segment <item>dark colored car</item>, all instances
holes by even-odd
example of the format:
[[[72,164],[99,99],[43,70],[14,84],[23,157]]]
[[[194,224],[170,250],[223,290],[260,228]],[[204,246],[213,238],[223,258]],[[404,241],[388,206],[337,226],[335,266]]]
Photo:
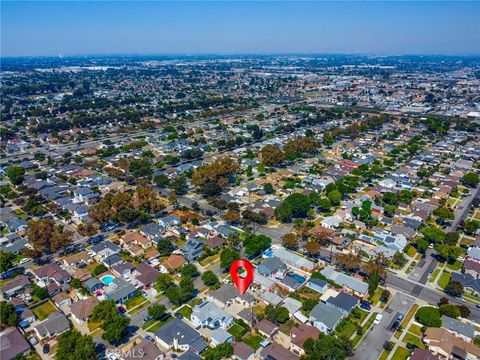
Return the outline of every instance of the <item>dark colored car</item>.
[[[168,313],[164,313],[159,319],[159,321],[163,321],[167,320],[170,316],[170,314]]]
[[[414,344],[410,343],[406,343],[406,345],[407,349],[412,350],[414,350],[418,347]]]
[[[117,308],[120,313],[124,314],[128,311],[122,306],[118,306],[118,308]]]
[[[392,324],[391,329],[391,330],[396,331],[398,328],[400,324],[400,322],[401,321],[397,320]]]
[[[94,245],[94,244],[98,244],[100,242],[104,240],[104,236],[102,235],[96,235],[98,236],[91,237],[88,241],[88,243]]]
[[[48,344],[44,344],[42,350],[44,354],[45,354],[49,353],[50,349],[50,345],[47,343]]]
[[[183,315],[181,313],[177,312],[173,315],[179,319],[183,319]]]

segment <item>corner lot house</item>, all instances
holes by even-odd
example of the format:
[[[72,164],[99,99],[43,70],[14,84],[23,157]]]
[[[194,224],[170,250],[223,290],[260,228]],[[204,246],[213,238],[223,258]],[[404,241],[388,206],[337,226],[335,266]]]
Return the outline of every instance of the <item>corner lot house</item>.
[[[190,349],[197,353],[201,353],[208,346],[202,338],[199,332],[192,328],[184,322],[176,318],[155,331],[155,337],[157,342],[163,347],[169,349],[186,351]]]
[[[192,312],[191,319],[192,323],[197,327],[207,327],[211,329],[216,329],[220,327],[225,329],[232,325],[233,321],[233,316],[227,313],[218,307],[215,303],[209,301],[205,301],[198,304],[194,307]]]

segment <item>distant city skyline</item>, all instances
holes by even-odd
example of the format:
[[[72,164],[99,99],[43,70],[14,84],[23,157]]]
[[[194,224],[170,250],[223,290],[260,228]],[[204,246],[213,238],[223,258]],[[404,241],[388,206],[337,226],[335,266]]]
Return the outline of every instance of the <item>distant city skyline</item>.
[[[38,56],[124,54],[263,54],[290,53],[319,54],[323,53],[393,55],[413,54],[464,55],[480,55],[480,2],[303,2],[68,2],[18,2],[2,1],[1,20],[1,57]]]

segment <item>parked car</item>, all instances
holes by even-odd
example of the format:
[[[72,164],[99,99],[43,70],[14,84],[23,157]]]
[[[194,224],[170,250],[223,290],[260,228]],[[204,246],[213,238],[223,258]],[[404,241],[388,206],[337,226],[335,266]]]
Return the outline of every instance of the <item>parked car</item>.
[[[88,241],[88,243],[94,245],[94,244],[98,244],[100,242],[104,240],[104,236],[102,235],[99,235],[91,237]]]
[[[381,314],[377,314],[375,318],[374,323],[376,325],[380,323],[383,317],[383,315]]]
[[[153,319],[153,317],[152,316],[148,316],[143,319],[143,323],[147,323],[149,321]]]
[[[402,314],[400,314],[397,316],[397,320],[400,321],[404,318],[404,315]]]
[[[128,311],[122,306],[118,306],[118,308],[117,308],[120,313],[124,314]]]
[[[28,258],[22,258],[19,262],[19,264],[24,264],[30,261],[32,259]]]
[[[406,343],[406,345],[407,349],[412,350],[414,350],[418,347],[414,344],[410,343]]]
[[[152,336],[148,335],[146,335],[145,338],[147,340],[153,342],[154,340],[154,338]]]
[[[367,304],[361,303],[359,305],[360,309],[364,310],[365,311],[370,312],[371,310],[371,306]]]
[[[179,319],[183,319],[183,315],[181,313],[177,312],[173,315]]]
[[[397,320],[392,324],[391,329],[392,331],[396,331],[398,328],[400,324],[400,322],[401,321]]]
[[[42,352],[45,354],[49,353],[50,349],[50,345],[47,343],[45,344],[44,344],[42,348]]]

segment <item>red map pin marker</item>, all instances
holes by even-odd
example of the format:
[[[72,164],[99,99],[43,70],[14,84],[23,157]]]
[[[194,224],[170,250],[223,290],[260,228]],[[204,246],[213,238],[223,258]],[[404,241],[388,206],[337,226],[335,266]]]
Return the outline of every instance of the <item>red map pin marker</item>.
[[[244,294],[250,285],[253,279],[254,275],[254,268],[252,264],[248,260],[244,259],[239,259],[232,264],[230,268],[230,273],[240,295]],[[245,277],[243,277],[238,274],[238,268],[243,267],[247,273]]]

